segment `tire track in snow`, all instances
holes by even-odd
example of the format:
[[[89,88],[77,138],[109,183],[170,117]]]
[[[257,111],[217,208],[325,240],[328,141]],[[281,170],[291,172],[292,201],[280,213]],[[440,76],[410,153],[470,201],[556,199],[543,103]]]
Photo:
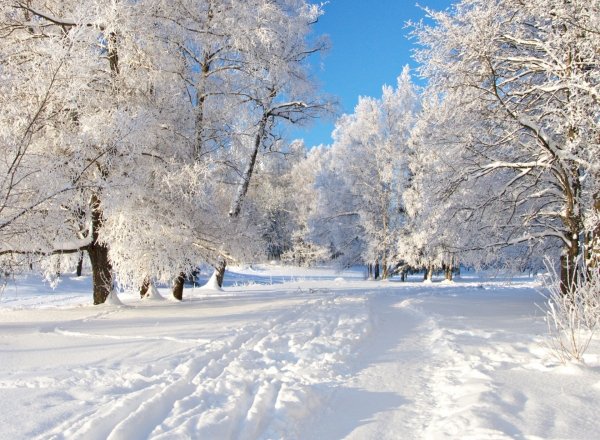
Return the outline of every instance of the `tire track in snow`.
[[[294,420],[287,420],[286,406],[297,404],[294,396],[310,393],[306,386],[329,378],[328,368],[341,359],[340,350],[344,344],[333,334],[339,307],[339,299],[334,297],[309,301],[291,313],[285,314],[265,325],[254,328],[256,336],[247,340],[222,368],[221,374],[213,379],[204,377],[205,382],[196,392],[198,404],[182,414],[174,414],[166,424],[153,433],[166,438],[176,432],[186,436],[192,433],[176,427],[196,425],[194,435],[204,438],[259,438],[264,430],[277,432],[276,437],[282,437],[281,428],[287,432],[294,431]],[[223,401],[217,401],[223,387],[231,394]],[[327,336],[323,335],[323,327],[330,326]],[[357,322],[363,322],[367,319],[364,313]],[[295,417],[305,415],[298,414],[297,407]],[[352,328],[351,335],[358,329]]]
[[[177,360],[179,364],[173,372],[166,371],[157,377],[152,377],[152,384],[140,390],[131,390],[122,397],[116,399],[112,398],[105,402],[95,411],[91,411],[73,425],[69,422],[64,425],[72,427],[65,429],[58,429],[66,435],[58,434],[54,438],[118,439],[147,438],[156,426],[156,421],[162,421],[171,411],[176,402],[193,392],[196,388],[191,382],[193,378],[205,368],[208,363],[214,365],[215,358],[225,359],[241,347],[245,342],[253,337],[251,332],[242,331],[229,341],[222,341],[218,340],[208,345],[205,353],[198,357],[196,348],[189,350],[182,365],[178,354]],[[89,335],[94,339],[103,335]],[[173,357],[166,357],[162,361],[168,361]],[[115,337],[117,339],[127,339],[128,337]],[[220,372],[212,370],[217,377]],[[153,340],[156,338],[148,338],[145,340]]]
[[[298,429],[297,422],[320,400],[311,388],[312,384],[334,380],[333,368],[352,350],[348,347],[355,344],[364,334],[368,316],[365,299],[324,294],[314,296],[289,310],[263,322],[249,324],[224,337],[163,357],[151,368],[142,368],[134,374],[143,378],[132,385],[124,381],[120,395],[109,393],[96,402],[90,402],[84,414],[66,421],[42,437],[54,439],[72,438],[101,439],[162,438],[183,437],[252,439],[267,436],[284,437]],[[156,338],[134,339],[138,343],[152,342]],[[88,386],[95,387],[94,377],[89,377]],[[70,335],[85,338],[85,333]],[[102,335],[89,335],[90,338],[102,338]]]

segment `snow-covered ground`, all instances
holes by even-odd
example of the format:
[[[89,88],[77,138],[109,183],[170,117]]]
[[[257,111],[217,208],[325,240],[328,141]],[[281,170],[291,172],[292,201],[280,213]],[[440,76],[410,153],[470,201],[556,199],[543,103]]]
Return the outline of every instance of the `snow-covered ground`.
[[[422,284],[415,278],[406,283],[365,281],[360,270],[338,274],[331,270],[264,266],[231,270],[223,292],[188,287],[183,303],[159,298],[141,301],[134,293],[120,293],[124,305],[91,306],[90,278],[64,277],[54,292],[32,276],[20,279],[0,294],[0,439],[342,439],[597,439],[600,431],[600,340],[594,340],[583,365],[560,366],[545,345],[546,325],[537,304],[544,303],[532,278],[484,279],[466,273],[455,283]]]

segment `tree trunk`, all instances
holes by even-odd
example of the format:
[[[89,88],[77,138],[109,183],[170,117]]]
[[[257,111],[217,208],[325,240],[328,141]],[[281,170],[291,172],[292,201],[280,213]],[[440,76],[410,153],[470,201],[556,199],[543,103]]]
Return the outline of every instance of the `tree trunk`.
[[[384,279],[388,279],[389,277],[389,267],[388,267],[386,259],[384,258],[381,265],[382,273],[381,278]]]
[[[388,279],[389,275],[388,266],[388,259],[387,248],[384,243],[384,248],[381,255],[381,264],[380,268],[381,272],[381,279]],[[387,215],[384,215],[384,232],[387,237],[387,221],[388,223]],[[379,263],[379,258],[378,261]]]
[[[98,232],[103,221],[103,213],[100,205],[100,200],[97,194],[93,194],[90,203],[92,210],[92,217],[91,221],[92,225],[92,242],[87,248],[92,270],[93,290],[93,299],[95,305],[104,303],[111,292],[113,287],[112,266],[109,259],[107,246],[99,242]]]
[[[380,277],[380,271],[379,262],[377,259],[373,265],[373,274],[374,280],[378,280]]]
[[[225,272],[227,264],[226,260],[225,259],[221,259],[215,269],[216,278],[219,288],[222,288],[224,279]]]
[[[573,294],[578,274],[578,262],[579,240],[576,238],[572,238],[571,245],[567,246],[563,254],[560,258],[560,262],[561,266],[560,270],[561,288],[562,295],[569,295]]]
[[[83,264],[84,256],[83,252],[80,252],[78,261],[76,269],[76,273],[77,277],[80,277],[82,274]]]
[[[427,268],[425,274],[425,280],[428,281],[432,281],[433,277],[434,268],[433,264],[430,264]]]
[[[112,268],[108,255],[108,249],[104,244],[93,243],[88,248],[88,252],[92,269],[93,291],[93,295],[94,305],[103,304],[111,292],[113,287]]]
[[[216,51],[203,50],[202,60],[199,63],[201,77],[196,86],[197,101],[195,123],[194,146],[194,160],[198,161],[202,158],[203,146],[205,139],[204,119],[205,117],[205,107],[207,96],[207,89],[206,85],[209,79],[211,69],[213,65],[214,57],[219,50],[217,48]],[[208,9],[205,23],[209,29],[214,18],[213,3],[209,1],[207,5]]]
[[[596,269],[597,270],[600,266],[600,221],[594,229],[587,234],[586,253],[585,258],[588,271]],[[593,212],[597,217],[595,218],[600,218],[600,194],[596,194],[594,197],[594,208]]]
[[[229,214],[230,217],[235,218],[239,216],[243,200],[248,190],[259,149],[263,141],[266,134],[266,127],[269,119],[269,115],[265,113],[259,124],[258,132],[256,133],[254,141],[254,146],[248,163],[245,169],[242,177],[242,181],[239,186],[235,199],[230,209]]]
[[[581,186],[578,169],[574,164],[569,171],[569,178],[564,178],[568,183],[565,187],[566,208],[564,216],[562,220],[566,230],[565,233],[570,242],[566,244],[560,259],[560,267],[561,291],[563,295],[568,295],[573,294],[578,274],[578,260],[580,248],[579,238],[583,228],[583,224],[581,216],[580,198]]]
[[[107,39],[108,45],[108,57],[109,65],[112,75],[115,76],[120,73],[119,66],[119,59],[117,45],[117,36],[115,32],[110,32]]]
[[[453,267],[451,263],[445,266],[445,279],[448,281],[452,281],[453,279]]]
[[[145,278],[140,288],[140,297],[143,298],[147,295],[150,285],[150,280],[147,276],[147,278]]]
[[[185,274],[182,272],[175,278],[172,290],[172,294],[174,298],[181,301],[183,298],[183,293],[185,278]]]
[[[109,259],[108,253],[109,249],[105,244],[100,243],[98,233],[104,219],[99,194],[93,193],[90,202],[92,210],[91,228],[92,238],[91,244],[87,248],[92,270],[93,286],[93,297],[95,305],[103,304],[110,294],[113,288],[112,266]],[[117,45],[117,36],[115,32],[110,32],[107,37],[108,47],[108,59],[112,77],[115,78],[119,73],[119,61]],[[105,177],[109,172],[105,169],[100,170]]]

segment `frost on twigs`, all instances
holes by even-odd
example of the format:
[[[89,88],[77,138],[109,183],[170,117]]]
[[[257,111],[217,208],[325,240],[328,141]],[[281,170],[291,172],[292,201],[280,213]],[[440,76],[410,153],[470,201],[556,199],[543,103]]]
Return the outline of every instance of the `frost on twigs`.
[[[330,252],[328,248],[314,243],[304,237],[306,235],[306,231],[295,231],[292,235],[292,248],[286,251],[282,254],[281,259],[284,262],[301,266],[308,267],[313,266],[319,263],[326,261],[330,258]]]
[[[584,269],[574,279],[566,294],[561,293],[560,278],[553,269],[544,281],[545,287],[549,293],[546,305],[546,319],[549,334],[548,345],[555,357],[562,363],[574,361],[583,363],[583,357],[593,338],[600,320],[600,276],[597,270],[592,269],[589,273]]]

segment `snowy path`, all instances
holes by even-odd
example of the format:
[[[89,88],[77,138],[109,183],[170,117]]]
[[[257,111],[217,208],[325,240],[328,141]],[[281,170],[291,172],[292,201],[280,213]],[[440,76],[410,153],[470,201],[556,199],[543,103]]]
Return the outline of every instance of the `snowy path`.
[[[11,439],[249,439],[488,439],[597,439],[600,426],[596,411],[600,404],[600,345],[596,338],[587,358],[588,366],[558,366],[543,346],[544,324],[534,303],[539,299],[528,280],[511,284],[465,279],[453,285],[361,281],[359,272],[338,280],[332,271],[298,271],[292,279],[269,269],[262,272],[240,272],[229,277],[236,281],[223,292],[189,291],[183,304],[166,300],[141,301],[133,295],[122,295],[126,306],[88,306],[89,294],[81,288],[82,280],[66,280],[62,292],[50,301],[43,285],[22,283],[19,293],[6,292],[0,299],[0,439]]]
[[[371,305],[373,320],[373,337],[363,346],[358,360],[353,367],[355,371],[345,383],[339,385],[322,416],[305,436],[305,438],[392,439],[404,439],[419,438],[433,400],[428,384],[428,378],[422,375],[422,369],[432,361],[431,344],[428,338],[430,322],[421,314],[411,309],[412,299],[403,299],[383,294],[373,299]]]
[[[600,424],[594,413],[600,403],[600,373],[597,342],[595,354],[590,350],[588,368],[556,365],[544,345],[544,324],[536,305],[540,298],[529,286],[517,285],[506,287],[492,283],[484,289],[476,283],[472,285],[438,285],[427,288],[416,284],[382,290],[371,299],[371,310],[374,322],[371,337],[358,348],[359,355],[345,381],[339,384],[326,406],[301,438],[343,439],[470,439],[474,440],[527,439],[598,439]]]
[[[0,328],[0,345],[2,349],[0,432],[8,438],[91,439],[195,438],[212,439],[297,438],[300,421],[319,405],[322,396],[313,386],[326,386],[336,380],[336,369],[351,352],[351,347],[369,331],[366,299],[296,288],[287,291],[280,288],[274,293],[254,289],[251,294],[235,297],[203,298],[180,304],[167,302],[141,303],[124,307],[107,306],[57,310],[3,310]],[[21,407],[38,414],[37,418],[22,424],[14,424],[15,406],[11,399],[18,401]]]

